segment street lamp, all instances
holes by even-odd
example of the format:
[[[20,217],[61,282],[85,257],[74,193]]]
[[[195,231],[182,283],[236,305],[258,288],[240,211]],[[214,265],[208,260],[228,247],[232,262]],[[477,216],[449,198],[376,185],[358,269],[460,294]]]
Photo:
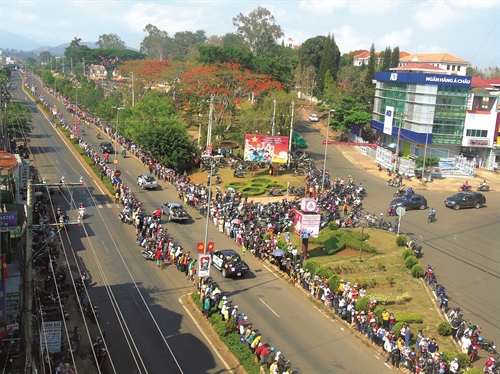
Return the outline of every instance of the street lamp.
[[[117,107],[113,106],[112,108],[117,110],[116,118],[115,137],[115,144],[114,161],[115,159],[114,166],[114,171],[116,171],[116,167],[117,163],[116,164],[117,157],[118,139],[118,117],[119,111],[125,109],[124,107]]]
[[[328,143],[329,133],[330,121],[331,115],[336,111],[333,109],[331,109],[328,114],[328,119],[326,131],[325,149],[324,160],[323,168],[322,183],[322,190],[324,190],[325,177],[326,169],[326,164],[328,149]]]
[[[425,171],[426,155],[428,143],[429,128],[429,124],[427,120],[426,127],[426,141],[424,151],[423,165],[422,176],[422,182],[425,182]],[[434,121],[434,111],[431,110],[430,112],[432,124]],[[431,132],[432,130],[432,125],[431,127]]]

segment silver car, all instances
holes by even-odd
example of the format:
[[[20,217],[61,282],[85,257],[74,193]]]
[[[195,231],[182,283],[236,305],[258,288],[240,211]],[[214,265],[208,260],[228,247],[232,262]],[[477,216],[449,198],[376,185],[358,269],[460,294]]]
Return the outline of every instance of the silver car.
[[[155,189],[158,187],[158,183],[155,179],[151,174],[142,174],[137,177],[137,184],[143,188],[141,189]]]

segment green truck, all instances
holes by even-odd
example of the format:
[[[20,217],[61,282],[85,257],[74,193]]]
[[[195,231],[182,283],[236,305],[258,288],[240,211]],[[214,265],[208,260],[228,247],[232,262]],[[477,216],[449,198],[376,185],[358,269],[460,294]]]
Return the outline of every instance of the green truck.
[[[294,130],[292,137],[292,144],[299,148],[307,148],[307,144],[306,140],[302,137],[296,132]]]

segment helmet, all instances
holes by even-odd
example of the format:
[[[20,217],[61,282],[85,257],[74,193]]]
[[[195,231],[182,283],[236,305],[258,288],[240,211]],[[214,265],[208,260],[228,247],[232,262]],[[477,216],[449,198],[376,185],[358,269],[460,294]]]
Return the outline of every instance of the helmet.
[[[271,352],[274,352],[275,351],[275,347],[274,346],[270,348]]]
[[[478,342],[481,342],[485,339],[481,336],[478,337]]]

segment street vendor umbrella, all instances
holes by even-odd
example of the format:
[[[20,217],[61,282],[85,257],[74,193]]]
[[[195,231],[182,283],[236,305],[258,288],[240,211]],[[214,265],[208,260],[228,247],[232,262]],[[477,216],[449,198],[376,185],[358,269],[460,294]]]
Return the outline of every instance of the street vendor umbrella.
[[[235,224],[239,225],[243,222],[239,219],[234,219],[230,222],[234,224]]]
[[[271,253],[272,256],[276,257],[280,257],[285,255],[285,251],[282,249],[278,248],[276,249],[272,252]]]

